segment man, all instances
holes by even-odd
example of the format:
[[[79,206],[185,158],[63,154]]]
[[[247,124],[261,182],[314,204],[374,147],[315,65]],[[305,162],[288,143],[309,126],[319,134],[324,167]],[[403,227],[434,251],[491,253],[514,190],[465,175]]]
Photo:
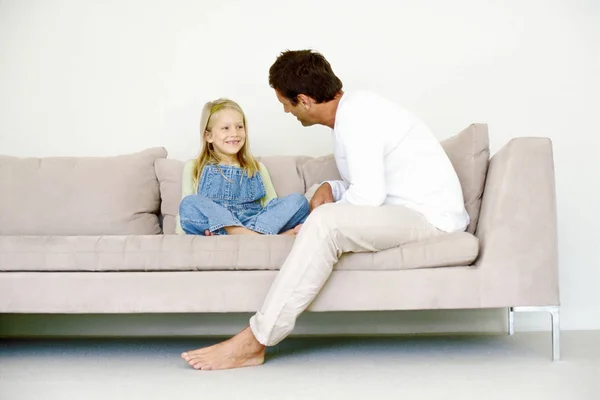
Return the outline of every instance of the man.
[[[470,220],[464,207],[461,187],[454,169],[438,141],[424,124],[408,111],[390,101],[370,92],[344,92],[339,78],[334,74],[328,61],[319,53],[308,50],[283,52],[269,70],[269,82],[286,113],[291,113],[305,126],[320,124],[332,128],[335,160],[343,180],[321,183],[310,203],[312,211],[299,233],[292,249],[273,284],[261,309],[251,318],[249,326],[231,339],[213,346],[181,354],[183,358],[197,370],[222,369],[258,365],[264,362],[265,347],[277,344],[293,331],[297,316],[306,309],[327,281],[336,262],[343,253],[380,251],[441,234],[465,230]]]

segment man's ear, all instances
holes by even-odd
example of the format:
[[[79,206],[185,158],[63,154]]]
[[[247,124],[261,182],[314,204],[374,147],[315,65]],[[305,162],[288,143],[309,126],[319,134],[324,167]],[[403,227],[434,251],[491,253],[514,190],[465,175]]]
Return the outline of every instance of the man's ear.
[[[300,94],[297,96],[298,102],[298,104],[302,107],[306,109],[310,108],[313,104],[316,104],[316,101],[311,97],[304,94]]]
[[[212,133],[209,131],[205,131],[204,134],[205,140],[209,143],[213,143]]]

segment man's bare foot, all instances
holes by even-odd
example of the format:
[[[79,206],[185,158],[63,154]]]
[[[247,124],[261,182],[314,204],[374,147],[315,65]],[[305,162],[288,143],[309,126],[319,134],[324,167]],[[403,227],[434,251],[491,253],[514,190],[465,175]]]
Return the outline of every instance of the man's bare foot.
[[[248,327],[230,339],[212,346],[182,353],[181,356],[189,365],[198,370],[219,370],[260,365],[264,363],[265,350],[265,346],[258,342],[251,331],[250,327]]]
[[[302,226],[302,224],[300,224],[298,225],[292,229],[288,230],[284,232],[280,233],[280,235],[297,235],[300,230]]]

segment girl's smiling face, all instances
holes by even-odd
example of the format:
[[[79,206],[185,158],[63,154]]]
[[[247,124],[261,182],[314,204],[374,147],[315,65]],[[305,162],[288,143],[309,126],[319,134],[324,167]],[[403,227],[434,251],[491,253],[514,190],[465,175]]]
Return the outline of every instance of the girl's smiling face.
[[[237,160],[237,153],[241,150],[245,143],[246,139],[246,133],[243,115],[237,111],[231,108],[224,108],[216,112],[211,116],[205,135],[206,141],[212,144],[215,152],[222,161],[228,161]]]

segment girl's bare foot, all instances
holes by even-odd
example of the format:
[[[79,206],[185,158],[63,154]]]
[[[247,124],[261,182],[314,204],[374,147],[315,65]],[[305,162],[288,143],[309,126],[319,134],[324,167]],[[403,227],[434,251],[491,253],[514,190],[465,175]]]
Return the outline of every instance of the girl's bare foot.
[[[302,224],[300,224],[298,225],[292,229],[289,230],[279,234],[283,235],[297,235],[300,230],[302,226]]]
[[[228,235],[261,235],[257,232],[244,227],[236,226],[230,226],[224,228]],[[280,233],[282,235],[297,235],[303,225],[301,224],[287,231]],[[218,236],[206,229],[205,236]]]
[[[251,230],[242,226],[226,226],[228,227],[224,227],[224,228],[228,235],[260,235],[260,233]]]

